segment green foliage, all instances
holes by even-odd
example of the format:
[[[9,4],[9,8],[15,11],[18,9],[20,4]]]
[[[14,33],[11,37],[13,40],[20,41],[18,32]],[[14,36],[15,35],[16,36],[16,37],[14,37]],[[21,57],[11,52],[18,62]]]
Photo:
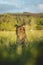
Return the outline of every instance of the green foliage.
[[[40,30],[43,29],[43,18],[38,17],[36,20],[37,20],[36,22],[37,26],[36,24],[36,29]]]
[[[27,25],[31,28],[29,29],[43,29],[43,18],[30,16],[25,15],[27,16],[17,15],[3,14],[5,15],[0,15],[0,30],[9,30],[10,32],[10,30],[14,31],[15,29],[15,25],[21,26],[22,25]]]

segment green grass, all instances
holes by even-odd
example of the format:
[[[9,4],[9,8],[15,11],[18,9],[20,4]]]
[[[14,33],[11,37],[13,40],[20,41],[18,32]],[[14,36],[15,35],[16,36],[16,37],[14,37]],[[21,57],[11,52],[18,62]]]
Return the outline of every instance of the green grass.
[[[26,36],[28,40],[28,44],[30,45],[26,46],[25,45],[22,49],[22,45],[23,44],[19,45],[20,44],[16,45],[17,35],[16,37],[16,32],[14,31],[0,31],[0,63],[2,65],[1,63],[3,63],[9,65],[13,65],[11,64],[18,65],[41,65],[42,62],[42,64],[43,65],[43,64],[42,60],[43,62],[43,30],[28,30],[26,27]]]

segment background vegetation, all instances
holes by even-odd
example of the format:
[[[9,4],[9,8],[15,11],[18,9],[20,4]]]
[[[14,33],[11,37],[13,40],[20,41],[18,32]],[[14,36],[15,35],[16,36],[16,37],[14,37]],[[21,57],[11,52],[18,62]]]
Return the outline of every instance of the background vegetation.
[[[40,15],[31,15],[27,14],[29,15],[23,14],[2,14],[4,15],[0,15],[0,31],[3,30],[8,30],[6,31],[10,30],[8,31],[14,31],[16,27],[14,26],[16,25],[20,26],[21,25],[26,25],[24,26],[28,25],[28,29],[30,30],[31,29],[37,30],[35,29],[39,30],[43,29],[43,16],[42,15],[38,16]]]

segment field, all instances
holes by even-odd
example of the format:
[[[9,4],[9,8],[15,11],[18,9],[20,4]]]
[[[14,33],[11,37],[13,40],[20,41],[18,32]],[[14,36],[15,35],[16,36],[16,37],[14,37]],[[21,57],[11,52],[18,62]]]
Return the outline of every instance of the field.
[[[0,15],[0,65],[43,65],[43,14],[39,13],[41,14],[35,14],[29,13],[31,14],[27,13],[24,13],[20,14],[4,14]]]
[[[31,42],[31,41],[36,39],[37,41],[39,38],[39,41],[42,37],[43,39],[43,30],[26,30],[26,33],[25,31],[27,39]],[[9,40],[13,42],[16,42],[17,37],[16,32],[17,31],[0,31],[0,39],[2,37],[3,38],[7,38],[8,40],[9,42]]]
[[[16,31],[0,31],[0,64],[2,64],[1,62],[3,62],[5,64],[7,63],[7,65],[9,64],[9,65],[15,64],[15,65],[36,65],[37,64],[37,65],[41,65],[41,63],[43,63],[42,61],[43,61],[42,59],[43,58],[43,55],[42,54],[43,54],[43,30],[26,30],[26,37],[28,39],[29,46],[27,46],[26,47],[25,46],[22,48],[22,44],[21,45],[18,45],[16,47],[17,35],[16,35]],[[41,61],[42,60],[42,61]],[[40,64],[39,63],[40,63]]]

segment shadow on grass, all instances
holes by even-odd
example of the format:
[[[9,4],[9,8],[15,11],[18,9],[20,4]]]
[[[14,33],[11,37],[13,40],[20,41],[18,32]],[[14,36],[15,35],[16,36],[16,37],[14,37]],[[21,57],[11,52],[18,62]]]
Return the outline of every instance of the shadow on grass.
[[[43,65],[43,40],[40,40],[38,43],[37,50],[38,48],[38,55],[36,61],[36,65]]]

